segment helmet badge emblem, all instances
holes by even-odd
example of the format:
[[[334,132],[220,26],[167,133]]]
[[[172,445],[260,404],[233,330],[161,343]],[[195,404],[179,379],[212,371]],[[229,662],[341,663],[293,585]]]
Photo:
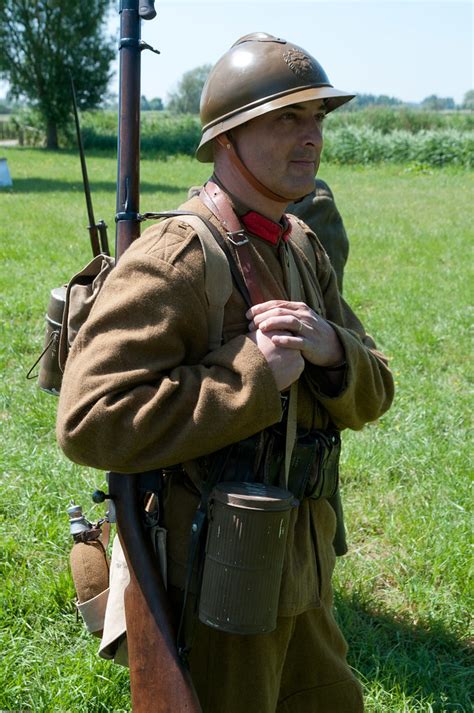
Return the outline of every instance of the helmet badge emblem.
[[[286,62],[293,73],[299,78],[303,79],[312,73],[313,69],[311,59],[300,50],[293,49],[289,49],[283,56],[284,61]]]

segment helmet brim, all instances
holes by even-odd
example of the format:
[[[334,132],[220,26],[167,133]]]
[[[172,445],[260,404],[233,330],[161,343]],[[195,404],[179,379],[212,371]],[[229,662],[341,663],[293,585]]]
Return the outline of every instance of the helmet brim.
[[[266,101],[261,101],[257,104],[248,105],[220,118],[215,122],[209,124],[203,128],[201,140],[195,155],[200,162],[213,162],[213,151],[212,140],[217,136],[264,114],[290,105],[320,99],[325,99],[326,114],[331,112],[356,96],[329,86],[320,86],[318,87],[306,87],[299,90],[292,89],[290,91]]]

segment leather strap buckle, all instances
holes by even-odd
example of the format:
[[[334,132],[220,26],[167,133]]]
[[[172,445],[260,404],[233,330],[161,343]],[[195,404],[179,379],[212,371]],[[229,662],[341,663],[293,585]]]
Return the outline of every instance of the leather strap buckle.
[[[249,242],[249,240],[247,236],[243,230],[238,230],[240,231],[228,232],[226,233],[227,237],[231,243],[235,246],[240,246],[245,244]]]

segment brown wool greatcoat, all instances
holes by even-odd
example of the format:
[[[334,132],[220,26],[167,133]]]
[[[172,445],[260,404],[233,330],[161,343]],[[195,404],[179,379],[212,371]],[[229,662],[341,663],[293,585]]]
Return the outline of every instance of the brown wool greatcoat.
[[[69,355],[60,395],[57,434],[62,449],[73,461],[105,470],[133,473],[189,461],[249,436],[281,420],[281,397],[263,355],[247,336],[246,305],[235,288],[224,312],[223,344],[209,353],[203,253],[194,230],[179,218],[152,226],[130,247],[110,275]],[[391,373],[356,316],[340,296],[327,255],[312,233],[308,233],[317,264],[317,281],[310,279],[308,261],[296,250],[306,302],[332,324],[344,348],[347,365],[342,389],[334,394],[321,369],[308,363],[298,385],[298,425],[305,428],[326,428],[330,422],[338,428],[359,429],[388,410],[394,393]],[[329,529],[334,528],[334,513],[326,501],[304,500],[295,512],[290,529],[280,603],[280,615],[295,614],[319,605],[321,589],[314,540],[320,522],[328,522]],[[199,496],[190,488],[180,482],[171,483],[167,496],[169,580],[172,586],[183,587],[189,528]],[[284,244],[275,246],[253,237],[250,245],[265,299],[288,298],[281,263]],[[222,231],[222,227],[196,197],[180,208],[202,213]]]

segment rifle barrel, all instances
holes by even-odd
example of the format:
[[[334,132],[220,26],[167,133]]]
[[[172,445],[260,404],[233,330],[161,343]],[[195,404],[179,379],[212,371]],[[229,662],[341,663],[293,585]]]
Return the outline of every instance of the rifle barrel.
[[[141,233],[138,219],[139,206],[140,156],[140,76],[141,69],[140,24],[138,12],[138,3],[134,0],[122,2],[120,28],[120,69],[118,147],[117,212],[116,219],[117,223],[115,256],[117,260],[129,246]]]

